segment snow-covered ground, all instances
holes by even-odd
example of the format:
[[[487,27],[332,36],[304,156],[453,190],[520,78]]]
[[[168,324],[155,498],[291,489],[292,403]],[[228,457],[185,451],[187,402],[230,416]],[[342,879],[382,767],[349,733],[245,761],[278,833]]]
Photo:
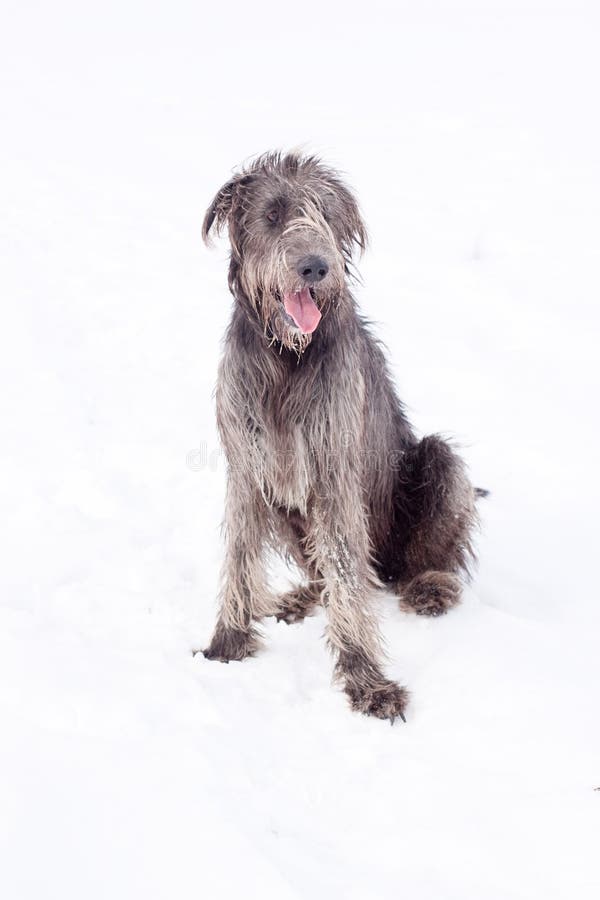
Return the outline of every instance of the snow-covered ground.
[[[124,0],[93,4],[4,3],[0,39],[1,204],[0,455],[2,574],[0,605],[0,894],[5,900],[210,897],[453,900],[589,900],[600,891],[600,671],[597,560],[600,169],[598,15],[592,3],[323,3],[153,4]],[[342,168],[361,199],[373,244],[362,264],[361,304],[388,346],[395,376],[418,431],[452,433],[461,444],[475,481],[494,492],[484,506],[479,573],[460,608],[442,620],[424,621],[400,612],[393,597],[380,598],[391,670],[414,694],[405,726],[351,715],[342,694],[331,687],[322,613],[298,627],[266,623],[267,650],[257,659],[222,667],[190,652],[207,642],[214,618],[225,472],[216,437],[212,396],[221,336],[229,316],[225,244],[211,254],[200,243],[203,209],[236,163],[258,151],[300,143]]]

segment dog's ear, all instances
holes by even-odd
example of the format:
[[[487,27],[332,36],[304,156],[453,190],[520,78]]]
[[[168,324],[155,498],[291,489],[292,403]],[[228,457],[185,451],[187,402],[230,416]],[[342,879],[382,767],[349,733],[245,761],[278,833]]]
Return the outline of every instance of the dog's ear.
[[[351,257],[355,248],[358,249],[360,256],[364,252],[368,244],[368,234],[367,229],[357,202],[351,190],[341,183],[339,187],[339,192],[344,208],[344,214],[341,223],[343,232],[345,248]]]
[[[230,216],[236,204],[240,189],[250,178],[246,175],[236,175],[219,190],[206,212],[203,223],[202,230],[203,239],[208,246],[210,242],[210,232],[214,225],[217,234],[221,234],[224,229],[228,224]]]

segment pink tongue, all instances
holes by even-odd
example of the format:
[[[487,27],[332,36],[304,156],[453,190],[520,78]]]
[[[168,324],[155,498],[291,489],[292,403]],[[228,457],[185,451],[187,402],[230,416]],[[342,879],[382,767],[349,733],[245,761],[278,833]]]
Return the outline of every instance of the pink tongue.
[[[302,291],[284,294],[284,306],[287,313],[294,321],[299,329],[305,334],[310,334],[315,330],[321,319],[321,313],[312,299],[309,288],[305,287]]]

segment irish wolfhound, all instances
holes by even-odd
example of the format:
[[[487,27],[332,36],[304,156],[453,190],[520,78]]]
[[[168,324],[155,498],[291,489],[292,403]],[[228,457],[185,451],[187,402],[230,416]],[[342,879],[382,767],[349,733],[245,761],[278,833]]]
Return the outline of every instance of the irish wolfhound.
[[[353,252],[365,249],[367,234],[356,200],[337,174],[310,155],[271,153],[261,156],[222,187],[207,210],[202,235],[228,228],[231,250],[228,283],[235,300],[219,372],[216,398],[218,426],[229,464],[225,519],[226,551],[218,621],[205,657],[226,662],[251,656],[260,646],[256,623],[269,614],[289,623],[301,621],[321,601],[326,610],[328,643],[335,657],[335,672],[354,709],[381,718],[404,717],[408,691],[384,676],[380,635],[372,606],[374,588],[384,585],[398,594],[402,607],[423,615],[440,615],[457,603],[473,555],[470,538],[476,520],[475,495],[460,459],[439,436],[416,439],[394,389],[380,346],[359,314],[350,289]],[[307,583],[278,598],[272,595],[266,581],[265,554],[268,548],[285,552],[302,570]]]

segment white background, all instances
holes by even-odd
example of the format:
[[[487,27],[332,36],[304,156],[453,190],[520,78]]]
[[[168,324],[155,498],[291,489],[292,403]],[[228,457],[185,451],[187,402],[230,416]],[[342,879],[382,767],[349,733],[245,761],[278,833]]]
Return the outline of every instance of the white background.
[[[597,519],[600,142],[598,107],[600,21],[592,3],[273,3],[4,2],[0,42],[0,297],[0,492],[2,501],[0,627],[0,892],[7,900],[212,897],[499,900],[597,897],[600,802]],[[483,506],[479,572],[461,607],[439,622],[401,614],[393,597],[378,598],[393,674],[412,690],[406,726],[352,715],[331,682],[322,613],[298,627],[266,623],[267,650],[255,660],[223,667],[191,654],[210,637],[218,579],[224,467],[217,453],[212,394],[222,334],[230,312],[224,243],[211,253],[200,244],[204,208],[237,163],[262,150],[302,145],[340,167],[357,192],[372,234],[359,299],[388,348],[394,375],[418,432],[442,431],[459,441],[475,482],[493,491]]]

